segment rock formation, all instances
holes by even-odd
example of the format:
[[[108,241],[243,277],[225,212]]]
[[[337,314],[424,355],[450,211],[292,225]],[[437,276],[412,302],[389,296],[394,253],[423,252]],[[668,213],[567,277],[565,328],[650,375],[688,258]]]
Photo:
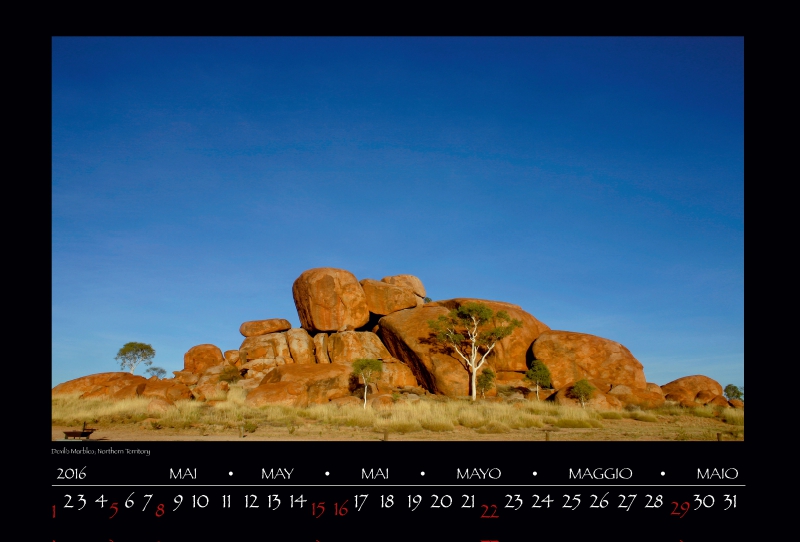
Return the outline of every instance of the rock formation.
[[[97,373],[54,386],[52,395],[77,394],[82,398],[120,399],[150,396],[149,412],[162,412],[179,400],[218,400],[225,397],[233,383],[246,392],[246,406],[282,405],[300,407],[312,404],[360,404],[363,388],[351,371],[353,360],[372,357],[383,361],[383,371],[371,387],[369,403],[375,407],[390,407],[395,400],[414,402],[427,395],[464,396],[469,394],[469,373],[458,357],[437,341],[428,323],[469,302],[478,302],[521,321],[523,325],[497,344],[482,371],[490,367],[496,374],[496,386],[485,395],[512,398],[536,400],[535,387],[524,376],[533,359],[542,360],[552,373],[552,389],[540,390],[540,398],[563,404],[578,404],[568,391],[579,379],[588,379],[595,388],[587,405],[599,409],[619,409],[631,405],[653,409],[670,400],[686,406],[709,405],[743,408],[743,401],[727,401],[718,382],[701,375],[687,376],[661,386],[646,381],[642,364],[620,343],[584,333],[553,330],[516,304],[464,297],[425,303],[426,290],[420,278],[405,274],[358,281],[353,274],[345,270],[325,267],[306,270],[293,282],[292,293],[302,327],[294,329],[286,318],[273,318],[243,322],[239,330],[244,339],[238,349],[224,351],[212,344],[193,345],[184,356],[184,367],[169,379],[148,378],[124,372]]]

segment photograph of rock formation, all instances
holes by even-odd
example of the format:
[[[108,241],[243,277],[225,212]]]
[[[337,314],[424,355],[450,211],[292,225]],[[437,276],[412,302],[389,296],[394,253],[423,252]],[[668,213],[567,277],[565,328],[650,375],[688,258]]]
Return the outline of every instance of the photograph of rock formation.
[[[63,37],[53,39],[53,266],[52,439],[124,440],[567,440],[744,440],[743,276],[743,42],[736,38],[119,38]]]

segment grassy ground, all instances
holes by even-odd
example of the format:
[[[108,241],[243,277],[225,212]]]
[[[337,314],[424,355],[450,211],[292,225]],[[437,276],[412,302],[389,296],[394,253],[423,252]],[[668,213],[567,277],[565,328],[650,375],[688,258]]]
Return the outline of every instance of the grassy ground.
[[[744,440],[744,410],[710,407],[684,408],[672,405],[655,410],[644,410],[602,412],[535,401],[492,402],[437,398],[421,400],[414,403],[399,401],[386,410],[354,406],[316,405],[305,408],[274,406],[251,408],[244,405],[245,392],[233,385],[225,399],[211,404],[194,401],[180,401],[163,413],[152,413],[147,410],[150,399],[142,398],[118,401],[82,400],[74,396],[60,396],[52,399],[52,439],[63,439],[63,431],[80,428],[84,422],[96,429],[91,440],[233,440],[242,438],[252,440],[371,440],[387,438],[391,440],[658,440]]]

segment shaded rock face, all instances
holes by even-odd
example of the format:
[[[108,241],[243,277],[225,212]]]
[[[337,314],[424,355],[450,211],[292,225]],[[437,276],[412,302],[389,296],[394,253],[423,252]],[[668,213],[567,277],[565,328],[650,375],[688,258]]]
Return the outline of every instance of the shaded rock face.
[[[553,387],[559,389],[570,383],[584,378],[602,380],[607,384],[616,385],[622,384],[634,389],[646,390],[646,382],[642,365],[622,344],[589,334],[550,330],[542,333],[531,346],[534,359],[542,360],[549,370]]]
[[[313,340],[315,348],[315,356],[317,364],[322,364],[331,363],[330,359],[327,352],[327,343],[328,335],[325,333],[319,333],[313,337]]]
[[[426,297],[426,291],[422,282],[419,278],[413,275],[403,274],[400,275],[388,276],[381,279],[381,282],[401,287],[407,290],[409,290],[417,296],[421,298]]]
[[[378,359],[385,360],[391,357],[389,352],[376,334],[369,332],[346,331],[332,334],[327,339],[328,356],[331,363],[351,365],[356,359]]]
[[[469,373],[455,357],[433,340],[434,336],[426,322],[448,313],[448,309],[432,304],[428,304],[421,307],[400,311],[381,318],[379,334],[391,356],[398,359],[408,366],[421,386],[431,392],[452,396],[463,396],[469,394]]]
[[[221,350],[217,346],[210,344],[203,344],[192,347],[184,354],[184,370],[197,374],[201,374],[210,367],[223,363],[224,357]]]
[[[344,365],[330,364],[318,365],[320,364],[308,365],[292,364],[278,367],[268,373],[262,381],[258,389],[264,386],[279,383],[293,383],[304,386],[304,399],[309,403],[326,403],[331,399],[344,396],[349,394],[351,385],[351,371],[349,367]]]
[[[496,371],[514,371],[523,372],[527,370],[532,359],[530,351],[531,344],[544,332],[551,329],[517,305],[509,303],[471,298],[456,298],[451,300],[437,301],[436,304],[451,310],[456,309],[466,303],[471,302],[483,303],[495,312],[506,311],[512,319],[519,319],[522,323],[522,327],[517,329],[508,337],[498,343],[490,356],[489,360]]]
[[[239,332],[245,337],[250,337],[285,331],[291,329],[291,325],[289,321],[284,319],[269,319],[263,320],[250,321],[242,323]]]
[[[244,340],[241,345],[239,351],[240,359],[245,361],[245,363],[255,359],[274,359],[280,357],[289,362],[293,359],[284,333],[271,333],[271,334],[249,337]]]
[[[52,391],[53,396],[64,394],[80,393],[82,399],[100,398],[105,399],[120,399],[140,397],[148,397],[159,398],[171,403],[181,399],[192,399],[192,394],[187,386],[176,380],[168,380],[148,379],[144,377],[126,372],[109,372],[90,375],[69,381],[55,386]]]
[[[417,306],[417,296],[409,289],[391,284],[370,279],[363,279],[360,283],[365,294],[368,311],[379,316],[387,315],[400,310]]]
[[[700,375],[693,375],[680,378],[662,386],[661,387],[666,399],[679,402],[694,403],[697,396],[702,392],[706,392],[711,397],[723,394],[723,388],[718,382],[708,377]]]
[[[297,328],[284,332],[292,358],[296,364],[312,364],[316,363],[315,354],[315,346],[312,338],[304,328]]]
[[[229,350],[224,352],[224,358],[227,364],[239,367],[243,364],[239,357],[239,350]]]
[[[346,270],[331,268],[315,268],[302,273],[294,282],[292,292],[302,327],[312,333],[355,329],[367,324],[369,317],[365,293],[354,275]]]

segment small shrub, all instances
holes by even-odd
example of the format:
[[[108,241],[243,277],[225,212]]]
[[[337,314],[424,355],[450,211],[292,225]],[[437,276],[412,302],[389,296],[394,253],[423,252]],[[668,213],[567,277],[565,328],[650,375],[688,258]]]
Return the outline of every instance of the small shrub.
[[[482,433],[490,433],[495,434],[506,433],[511,431],[510,427],[504,423],[497,421],[493,420],[486,424],[484,426],[477,430],[477,432]]]
[[[243,423],[242,427],[245,432],[251,433],[255,432],[258,427],[259,426],[255,423],[248,421],[244,423]]]
[[[599,413],[602,419],[621,419],[624,417],[619,412],[613,411],[601,411]]]
[[[219,375],[219,380],[224,381],[230,383],[235,383],[242,379],[241,375],[238,368],[232,365],[227,365]]]

